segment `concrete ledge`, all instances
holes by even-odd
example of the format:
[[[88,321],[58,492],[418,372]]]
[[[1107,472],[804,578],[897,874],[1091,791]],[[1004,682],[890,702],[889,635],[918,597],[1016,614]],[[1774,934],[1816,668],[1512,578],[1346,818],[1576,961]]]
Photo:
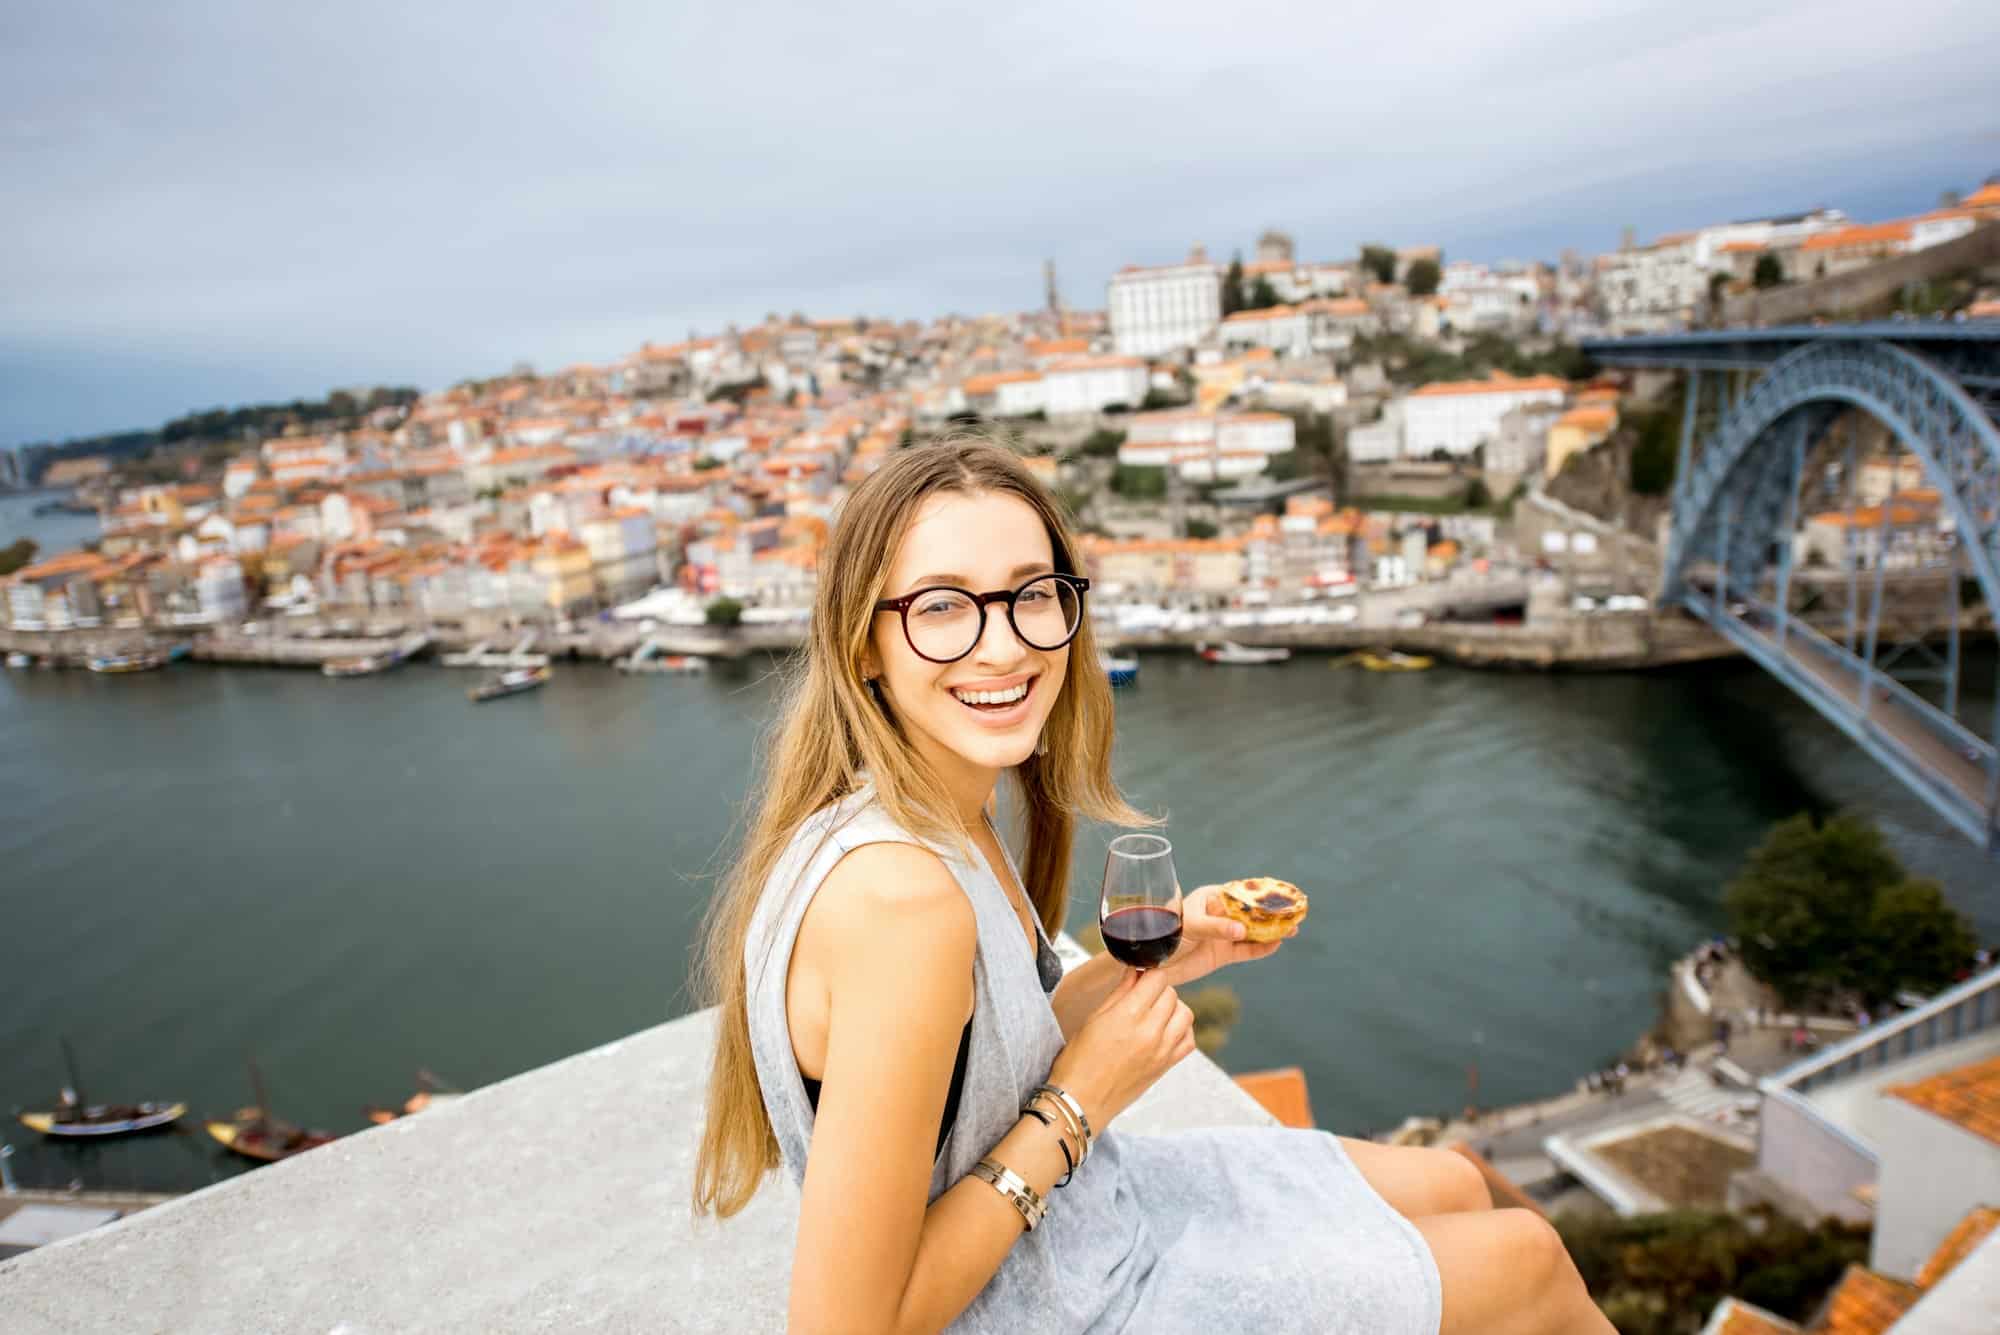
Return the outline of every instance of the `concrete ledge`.
[[[714,1020],[706,1011],[661,1025],[473,1092],[464,1098],[221,1183],[0,1264],[1,1325],[12,1335],[142,1329],[180,1332],[307,1331],[357,1335],[398,1330],[768,1332],[782,1329],[797,1203],[789,1181],[776,1176],[746,1211],[724,1224],[694,1222],[688,1203]],[[1276,1123],[1217,1067],[1198,1054],[1178,1066],[1117,1122],[1120,1129],[1154,1130]]]

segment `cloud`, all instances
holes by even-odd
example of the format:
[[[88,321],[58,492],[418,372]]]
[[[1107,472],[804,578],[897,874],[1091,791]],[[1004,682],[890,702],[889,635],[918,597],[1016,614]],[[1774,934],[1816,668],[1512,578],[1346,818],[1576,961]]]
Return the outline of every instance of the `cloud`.
[[[913,315],[1034,305],[1042,258],[1055,257],[1069,299],[1094,305],[1118,264],[1175,258],[1195,239],[1224,254],[1277,223],[1313,255],[1346,255],[1363,239],[1431,239],[1470,257],[1609,248],[1627,223],[1645,235],[1725,216],[1818,203],[1916,209],[2000,160],[1988,80],[2000,41],[1982,6],[1913,0],[1890,23],[1858,0],[1772,6],[1612,3],[1355,7],[1273,2],[1244,17],[1180,2],[990,6],[604,5],[549,8],[366,2],[315,9],[191,0],[170,7],[35,3],[9,21],[0,69],[15,95],[0,120],[1,441],[148,422],[192,405],[381,377],[434,385],[512,363],[611,358],[640,340],[795,309]],[[18,378],[29,364],[91,391],[57,400]],[[91,363],[154,371],[92,380]]]

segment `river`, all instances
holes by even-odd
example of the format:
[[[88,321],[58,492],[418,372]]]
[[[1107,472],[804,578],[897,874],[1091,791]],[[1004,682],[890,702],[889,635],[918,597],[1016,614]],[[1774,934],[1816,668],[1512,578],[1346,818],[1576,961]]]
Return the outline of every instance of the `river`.
[[[462,695],[475,676],[423,664],[356,682],[293,671],[180,666],[126,678],[38,671],[0,672],[0,888],[9,960],[0,974],[0,1105],[46,1107],[63,1081],[58,1034],[74,1042],[92,1098],[184,1098],[200,1117],[250,1102],[244,1054],[255,1051],[281,1115],[343,1133],[364,1125],[363,1105],[401,1100],[421,1066],[468,1087],[504,1078],[684,1012],[686,952],[773,700],[769,662],[689,678],[625,678],[601,667],[564,667],[545,691],[474,708]],[[1116,771],[1133,800],[1167,818],[1184,884],[1264,872],[1296,880],[1314,896],[1308,927],[1274,959],[1227,973],[1244,1013],[1220,1060],[1232,1070],[1302,1065],[1321,1125],[1357,1133],[1460,1107],[1472,1065],[1487,1105],[1551,1094],[1622,1049],[1652,1022],[1666,962],[1721,925],[1721,886],[1768,825],[1801,809],[1856,805],[1876,815],[1914,869],[1939,877],[1989,941],[2000,937],[1993,868],[1771,678],[1740,662],[1651,675],[1366,674],[1308,656],[1278,668],[1215,669],[1185,657],[1148,656],[1138,688],[1120,694]],[[23,1182],[187,1189],[242,1167],[195,1134],[74,1149],[8,1126]],[[1107,831],[1088,827],[1078,843],[1072,928],[1089,922]]]
[[[48,501],[67,498],[67,492],[44,491],[24,494],[0,494],[0,549],[21,538],[29,538],[36,542],[39,556],[43,558],[77,547],[99,536],[100,524],[96,514],[53,513],[39,516],[34,513],[36,507]]]

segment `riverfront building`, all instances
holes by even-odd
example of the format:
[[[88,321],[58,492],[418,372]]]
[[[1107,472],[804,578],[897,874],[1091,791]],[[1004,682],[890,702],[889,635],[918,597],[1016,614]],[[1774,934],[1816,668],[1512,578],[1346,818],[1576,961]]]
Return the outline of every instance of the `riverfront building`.
[[[1110,278],[1107,295],[1109,322],[1116,352],[1127,356],[1152,357],[1189,348],[1213,332],[1221,321],[1221,269],[1211,262],[1198,244],[1182,264],[1147,268],[1129,266]]]

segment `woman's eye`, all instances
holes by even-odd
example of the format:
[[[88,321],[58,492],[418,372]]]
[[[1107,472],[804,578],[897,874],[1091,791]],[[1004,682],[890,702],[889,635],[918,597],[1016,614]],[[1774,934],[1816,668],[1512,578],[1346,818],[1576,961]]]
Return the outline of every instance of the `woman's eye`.
[[[946,597],[919,603],[914,611],[920,616],[931,614],[949,614],[961,610],[962,600]]]
[[[1038,588],[1026,591],[1017,596],[1017,602],[1031,604],[1046,600],[1052,596],[1047,590]]]

